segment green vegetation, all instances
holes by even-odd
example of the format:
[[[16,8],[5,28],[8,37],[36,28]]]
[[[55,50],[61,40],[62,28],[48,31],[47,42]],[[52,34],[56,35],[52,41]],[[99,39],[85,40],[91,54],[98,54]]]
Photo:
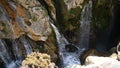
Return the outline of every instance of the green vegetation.
[[[103,30],[108,27],[110,20],[110,12],[111,8],[110,7],[110,3],[107,3],[107,1],[104,2],[99,4],[99,2],[97,0],[93,2],[93,13],[92,26],[95,27],[97,28],[95,29],[102,30]]]

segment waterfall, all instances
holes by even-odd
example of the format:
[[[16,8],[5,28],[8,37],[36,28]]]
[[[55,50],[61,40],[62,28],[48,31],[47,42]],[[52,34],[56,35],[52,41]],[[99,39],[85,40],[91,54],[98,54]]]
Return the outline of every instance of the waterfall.
[[[32,53],[32,48],[30,44],[25,38],[25,36],[21,37],[20,36],[20,40],[23,45],[24,45],[26,52],[27,55]]]
[[[22,64],[23,57],[20,53],[19,47],[18,46],[18,42],[17,44],[16,40],[13,39],[11,40],[12,44],[12,48],[15,58],[15,63],[17,64],[15,64],[18,68],[21,67],[21,62]],[[11,68],[14,66],[14,63],[9,64],[11,65]]]
[[[0,40],[0,56],[1,60],[5,63],[6,68],[20,68],[21,67],[21,63],[23,59],[22,57],[23,57],[20,53],[17,41],[15,40],[11,39],[13,40],[9,41],[13,43],[8,45],[12,45],[12,47],[13,55],[9,54],[12,52],[10,51],[9,50],[9,49],[5,41],[1,39]],[[21,40],[17,40],[20,41],[22,43],[26,51],[26,54],[30,54],[32,51],[31,45],[29,43],[24,36],[19,39]],[[13,56],[14,54],[15,58],[13,60]]]
[[[0,57],[5,64],[6,68],[20,68],[16,65],[20,65],[18,63],[18,61],[14,61],[9,53],[10,53],[5,42],[4,41],[0,39]]]
[[[22,57],[20,53],[19,52],[19,48],[17,43],[16,40],[11,40],[12,42],[12,48],[14,55],[16,59],[16,60],[20,60],[21,62],[22,58]]]
[[[78,44],[80,48],[88,48],[89,42],[90,28],[90,24],[92,16],[92,0],[89,0],[89,3],[84,6],[82,11],[81,14],[81,19],[80,24],[81,22],[80,27],[80,33],[79,40]]]
[[[52,23],[50,23],[54,30],[56,35],[57,42],[59,47],[59,51],[62,52],[65,47],[65,45],[69,44],[69,43],[64,36],[61,35],[58,30],[56,26]]]
[[[59,33],[59,32],[56,26],[52,23],[50,23],[53,28],[54,32],[55,32],[58,45],[59,49],[59,52],[60,58],[62,62],[63,66],[61,67],[66,68],[66,66],[71,66],[75,64],[80,64],[80,61],[78,57],[79,57],[78,54],[78,52],[68,52],[65,50],[65,46],[69,44],[69,43],[65,37]]]
[[[12,60],[9,53],[8,49],[4,41],[0,39],[0,57],[4,62],[7,66]]]
[[[63,68],[66,68],[66,66],[70,66],[75,65],[75,64],[80,65],[80,62],[79,57],[81,53],[82,52],[86,49],[83,49],[87,47],[88,49],[89,39],[90,29],[90,25],[92,14],[92,2],[93,1],[89,0],[89,3],[85,5],[82,11],[81,15],[81,19],[80,24],[81,22],[80,28],[80,32],[79,41],[78,45],[80,46],[78,51],[74,52],[67,52],[65,48],[66,45],[69,44],[69,43],[64,36],[59,33],[59,31],[55,25],[54,25],[52,20],[50,18],[51,23],[50,23],[53,28],[54,32],[55,32],[58,45],[59,49],[59,54],[61,58],[59,59],[61,59],[63,64]]]
[[[12,60],[12,62],[7,66],[7,68],[20,68],[21,67],[21,63],[22,63],[23,58],[22,55],[20,54],[19,47],[18,47],[18,43],[16,42],[16,40],[12,39],[10,41],[12,43],[12,51],[13,51],[13,54],[15,56],[15,59],[14,60]],[[13,62],[14,61],[14,62]]]

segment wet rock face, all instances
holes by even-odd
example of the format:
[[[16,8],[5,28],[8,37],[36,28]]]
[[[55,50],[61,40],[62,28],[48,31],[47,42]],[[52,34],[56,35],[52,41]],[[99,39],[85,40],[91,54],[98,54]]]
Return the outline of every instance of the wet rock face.
[[[78,49],[75,45],[71,44],[69,44],[65,46],[66,51],[69,52],[74,52],[78,51]]]
[[[0,37],[3,38],[7,38],[7,35],[11,34],[11,36],[15,38],[19,38],[21,35],[26,34],[32,39],[36,41],[39,40],[46,41],[48,37],[51,33],[51,29],[49,23],[49,19],[46,9],[43,7],[42,6],[38,1],[34,0],[30,1],[32,0],[18,0],[8,1],[4,0],[0,2],[1,5],[0,5],[2,8],[1,7],[0,11],[1,9],[0,14],[1,19],[0,17],[2,24],[1,22],[0,26],[3,26],[0,29],[1,32],[0,33],[4,35],[6,35],[5,37],[3,36]],[[10,33],[6,33],[5,33],[5,31],[8,32]],[[9,25],[11,27],[6,27]]]

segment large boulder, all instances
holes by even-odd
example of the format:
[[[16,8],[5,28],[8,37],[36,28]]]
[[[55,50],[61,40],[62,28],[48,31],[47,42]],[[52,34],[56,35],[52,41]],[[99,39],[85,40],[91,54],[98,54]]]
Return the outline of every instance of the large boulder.
[[[33,1],[29,0],[25,1],[27,0],[19,0],[15,1],[17,0],[10,1],[2,0],[0,4],[1,4],[0,6],[4,7],[0,9],[1,11],[1,18],[0,18],[2,23],[3,23],[3,25],[1,24],[0,26],[2,26],[0,29],[2,31],[1,34],[6,35],[5,37],[1,35],[1,38],[8,38],[9,35],[9,37],[12,36],[12,38],[18,38],[22,35],[25,34],[27,35],[32,39],[36,41],[39,40],[46,41],[48,37],[51,33],[51,28],[49,24],[49,17],[45,8],[36,0]],[[8,32],[10,33],[5,33],[5,31]],[[6,27],[9,26],[11,27]]]
[[[74,65],[70,67],[68,65],[68,68],[119,68],[120,66],[120,61],[118,61],[118,60],[107,57],[103,57],[93,56],[89,56],[86,58],[85,65],[81,66],[83,65]]]
[[[86,65],[88,65],[87,68],[93,67],[102,68],[119,68],[120,66],[120,62],[118,60],[107,57],[102,57],[92,56],[88,56],[86,59]]]

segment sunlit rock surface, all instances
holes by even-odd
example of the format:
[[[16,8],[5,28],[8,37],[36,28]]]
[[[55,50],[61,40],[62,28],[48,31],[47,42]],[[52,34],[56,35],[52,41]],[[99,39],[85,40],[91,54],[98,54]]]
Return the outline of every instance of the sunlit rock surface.
[[[119,68],[120,66],[120,61],[107,57],[101,57],[93,56],[89,56],[86,58],[86,62],[84,62],[88,65],[90,66],[88,67],[92,67],[105,68]]]
[[[21,35],[26,34],[32,39],[36,41],[39,40],[46,41],[48,37],[51,33],[51,29],[49,23],[49,19],[46,9],[43,7],[42,6],[37,0],[15,0],[14,2],[10,1],[2,0],[0,4],[0,5],[2,8],[0,9],[1,11],[1,18],[0,18],[3,23],[4,26],[3,27],[1,23],[2,28],[1,26],[0,30],[2,31],[1,34],[6,35],[5,37],[3,36],[0,37],[3,38],[7,38],[7,35],[9,36],[9,35],[13,37],[11,38],[19,38]],[[5,31],[8,32],[10,33],[5,33]],[[9,25],[11,27],[6,27]],[[5,24],[7,25],[4,25]]]
[[[74,65],[71,67],[68,66],[68,68],[119,68],[120,66],[120,61],[118,61],[118,60],[107,57],[103,57],[93,56],[88,56],[86,59],[85,65],[81,66],[83,65]]]

